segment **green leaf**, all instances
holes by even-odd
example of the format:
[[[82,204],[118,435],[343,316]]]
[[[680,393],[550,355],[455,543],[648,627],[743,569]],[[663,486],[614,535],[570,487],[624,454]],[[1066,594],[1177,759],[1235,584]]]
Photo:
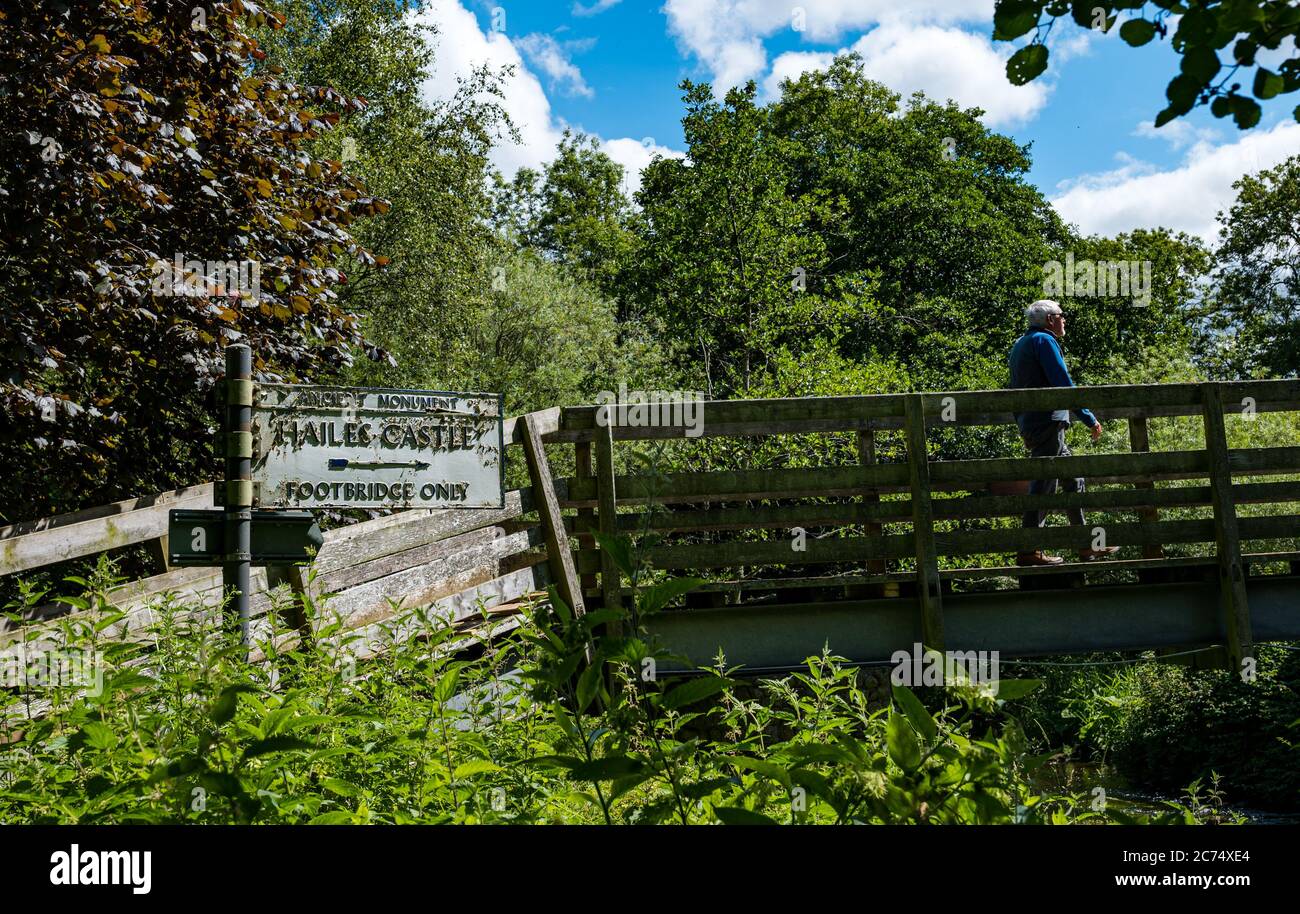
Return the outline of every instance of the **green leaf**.
[[[1033,692],[1042,685],[1042,681],[1037,679],[1000,679],[997,684],[996,696],[998,700],[1005,701],[1021,698]]]
[[[434,690],[434,698],[439,704],[444,704],[452,698],[455,693],[459,678],[460,668],[450,668],[439,679]]]
[[[623,575],[630,577],[635,573],[635,567],[630,540],[622,536],[612,536],[598,532],[593,532],[593,536],[602,551],[608,554]]]
[[[580,676],[577,685],[577,700],[579,713],[585,713],[600,690],[602,683],[602,663],[593,663],[586,668]]]
[[[726,760],[735,766],[746,769],[778,782],[788,789],[792,787],[792,781],[790,773],[781,765],[771,761],[741,756]]]
[[[350,782],[342,779],[331,777],[324,777],[321,782],[322,786],[331,792],[344,797],[354,797],[360,795],[362,792],[361,788]]]
[[[1252,99],[1244,96],[1231,96],[1234,120],[1239,129],[1248,129],[1257,125],[1260,119],[1262,111],[1258,103]]]
[[[1283,91],[1285,82],[1282,76],[1260,66],[1256,71],[1252,92],[1259,99],[1271,99]]]
[[[1119,36],[1129,45],[1135,47],[1144,45],[1152,40],[1156,33],[1155,24],[1144,19],[1129,19],[1119,29]]]
[[[645,767],[644,762],[625,755],[616,755],[596,759],[574,766],[570,771],[570,777],[575,780],[586,781],[607,781],[642,773]]]
[[[321,747],[313,743],[291,735],[276,735],[250,743],[245,750],[244,758],[249,759],[276,752],[307,750],[313,750]]]
[[[347,824],[351,823],[354,814],[349,811],[333,811],[315,817],[307,823],[311,825],[330,825]]]
[[[118,741],[114,731],[103,723],[98,721],[88,721],[82,726],[81,731],[85,735],[87,743],[96,749],[109,750],[115,747]]]
[[[1208,84],[1221,68],[1221,64],[1214,48],[1205,46],[1197,46],[1188,49],[1184,54],[1180,67],[1181,71],[1196,81],[1198,85],[1198,89]]]
[[[209,717],[216,725],[221,725],[232,719],[235,714],[239,693],[259,691],[253,686],[245,683],[238,683],[226,687],[220,692],[209,711]]]
[[[1018,50],[1007,62],[1006,69],[1008,78],[1013,85],[1025,85],[1043,73],[1047,67],[1049,56],[1049,52],[1046,46],[1041,44],[1032,44]]]
[[[921,764],[921,752],[915,733],[903,715],[891,714],[887,726],[887,744],[890,757],[903,771],[912,771]]]
[[[730,806],[714,807],[713,812],[720,822],[726,825],[779,825],[777,821],[766,815],[742,807]]]
[[[669,710],[673,710],[684,707],[724,691],[730,684],[730,680],[714,675],[708,675],[689,680],[663,695],[659,703],[660,707]]]
[[[459,764],[453,772],[452,777],[457,780],[470,777],[475,775],[500,771],[501,767],[485,759],[476,759]]]
[[[938,736],[938,729],[933,719],[913,691],[905,686],[893,685],[892,690],[893,696],[914,730],[928,741],[933,741]]]
[[[647,588],[638,595],[638,607],[642,613],[647,615],[658,612],[683,595],[694,590],[706,582],[702,579],[694,577],[679,577],[672,578]]]
[[[999,0],[994,11],[994,28],[993,39],[998,40],[1010,40],[1020,37],[1036,27],[1039,19],[1039,5],[1029,0]]]

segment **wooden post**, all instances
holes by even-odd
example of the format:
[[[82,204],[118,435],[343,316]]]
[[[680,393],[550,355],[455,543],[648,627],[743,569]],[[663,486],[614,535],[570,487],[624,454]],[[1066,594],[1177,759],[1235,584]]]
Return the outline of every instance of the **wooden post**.
[[[874,432],[871,428],[857,432],[857,449],[860,463],[865,466],[873,466],[876,462]],[[886,574],[888,566],[884,559],[867,560],[866,569],[868,575]],[[864,504],[878,504],[880,500],[879,492],[872,487],[863,492],[862,500]],[[864,530],[868,536],[880,536],[884,530],[880,523],[867,523]],[[884,584],[882,585],[869,585],[867,592],[877,595],[888,595],[888,588],[895,585]]]
[[[617,536],[615,477],[612,426],[607,412],[605,425],[598,423],[595,432],[595,447],[598,505],[598,523],[601,534],[606,537]],[[604,608],[622,608],[620,591],[622,584],[619,568],[607,550],[600,549],[600,582]],[[616,625],[611,628],[611,632],[617,634],[620,627]]]
[[[921,611],[922,635],[925,647],[940,651],[944,650],[942,598],[934,535],[923,402],[921,394],[911,394],[905,398],[905,421],[917,570],[917,589]]]
[[[313,634],[310,622],[306,614],[307,575],[305,567],[294,565],[273,565],[266,568],[268,591],[282,583],[287,583],[292,594],[292,598],[284,614],[285,623],[298,633],[302,647],[310,646]]]
[[[1219,384],[1207,383],[1202,385],[1204,422],[1220,581],[1220,605],[1227,639],[1229,670],[1240,674],[1244,660],[1254,656],[1253,639],[1240,548],[1239,530],[1231,491],[1232,483],[1221,394]]]
[[[1128,419],[1130,447],[1131,451],[1137,453],[1146,453],[1150,450],[1147,419],[1143,416],[1135,416]],[[1143,559],[1156,559],[1164,557],[1162,544],[1148,544],[1143,547]],[[1159,522],[1159,510],[1153,507],[1139,509],[1138,515],[1143,522],[1154,523]],[[1155,483],[1149,479],[1133,483],[1135,489],[1146,490],[1155,490]]]
[[[550,571],[559,594],[578,616],[585,614],[585,605],[548,461],[534,415],[530,413],[524,416],[523,445],[531,479],[534,499],[545,533]]]
[[[592,464],[592,446],[590,442],[580,441],[575,443],[575,477],[580,478],[592,478],[594,474]],[[591,508],[578,508],[575,530],[590,529],[596,522],[596,511]],[[580,584],[583,590],[584,597],[591,594],[598,586],[597,576],[593,573],[580,574]],[[595,551],[596,545],[594,538],[588,533],[581,532],[576,535],[580,552]]]
[[[164,533],[155,539],[151,540],[148,547],[157,569],[157,573],[165,573],[173,569],[169,562],[169,535]]]

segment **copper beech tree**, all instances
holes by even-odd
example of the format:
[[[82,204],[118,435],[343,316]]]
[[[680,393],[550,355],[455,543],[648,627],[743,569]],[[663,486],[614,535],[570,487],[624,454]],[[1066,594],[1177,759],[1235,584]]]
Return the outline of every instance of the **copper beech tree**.
[[[387,209],[334,161],[312,158],[312,141],[332,128],[340,113],[364,110],[364,100],[289,83],[278,68],[253,70],[262,53],[249,30],[280,25],[278,16],[248,2],[180,3],[169,0],[88,0],[76,3],[16,0],[0,11],[0,92],[6,117],[0,140],[0,375],[1,523],[211,478],[211,390],[229,340],[252,344],[256,371],[266,377],[307,379],[341,366],[365,348],[356,318],[339,306],[336,291],[347,263],[383,264],[352,240],[352,224]]]

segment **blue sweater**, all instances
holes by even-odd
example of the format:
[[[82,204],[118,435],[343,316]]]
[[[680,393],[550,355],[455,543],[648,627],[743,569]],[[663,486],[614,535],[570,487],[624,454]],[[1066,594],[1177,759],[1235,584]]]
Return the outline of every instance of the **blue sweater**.
[[[1010,357],[1010,388],[1071,387],[1075,386],[1065,364],[1059,344],[1051,333],[1041,328],[1030,328],[1013,346]],[[1055,423],[1070,423],[1070,410],[1016,413],[1016,420],[1022,434],[1027,437],[1036,437]],[[1097,423],[1097,419],[1088,409],[1080,407],[1073,414],[1089,428]]]

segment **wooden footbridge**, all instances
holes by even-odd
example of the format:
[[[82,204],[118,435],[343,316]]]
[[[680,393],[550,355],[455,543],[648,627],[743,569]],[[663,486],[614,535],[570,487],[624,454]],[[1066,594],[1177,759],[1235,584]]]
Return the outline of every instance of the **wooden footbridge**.
[[[506,422],[508,453],[522,457],[532,484],[509,492],[503,510],[409,510],[330,530],[311,568],[256,568],[252,610],[266,632],[286,642],[321,634],[322,625],[342,622],[331,635],[366,657],[420,628],[415,610],[424,607],[464,628],[466,638],[515,624],[518,609],[550,585],[580,609],[629,600],[635,588],[682,573],[709,579],[647,624],[668,649],[708,664],[721,651],[729,664],[756,670],[794,667],[824,648],[857,663],[885,660],[917,643],[945,650],[996,650],[1006,659],[1088,651],[1214,649],[1234,670],[1259,642],[1300,639],[1300,445],[1230,447],[1230,440],[1249,440],[1249,424],[1270,413],[1290,413],[1287,427],[1300,440],[1300,380],[723,401],[702,403],[699,426],[621,424],[609,407],[556,408]],[[211,484],[0,529],[0,574],[17,574],[133,544],[155,543],[160,562],[166,555],[167,510],[212,503]],[[937,460],[931,453],[939,436],[956,434],[992,452],[995,440],[1005,453],[1013,412],[1089,406],[1111,428],[1127,423],[1129,450],[1056,458],[1014,456]],[[127,614],[104,634],[134,638],[161,598],[172,593],[201,612],[219,613],[221,571],[207,568],[159,568],[159,573],[121,587],[111,596]],[[1013,553],[1040,548],[1072,552],[1104,541],[1121,548],[1120,559],[1021,569],[1008,562]],[[1022,530],[1018,521],[1026,509],[1082,507],[1090,513],[1088,526]],[[636,581],[626,578],[591,534],[631,535],[645,570]],[[662,444],[697,472],[630,471],[627,451]],[[1153,452],[1149,445],[1152,422],[1179,422],[1200,446]],[[1090,482],[1087,493],[1026,495],[1024,480],[1083,475]],[[0,646],[45,623],[56,607],[36,607],[25,624],[0,630]],[[317,613],[304,613],[295,593],[312,597]],[[573,465],[573,476],[555,478],[551,466]]]

